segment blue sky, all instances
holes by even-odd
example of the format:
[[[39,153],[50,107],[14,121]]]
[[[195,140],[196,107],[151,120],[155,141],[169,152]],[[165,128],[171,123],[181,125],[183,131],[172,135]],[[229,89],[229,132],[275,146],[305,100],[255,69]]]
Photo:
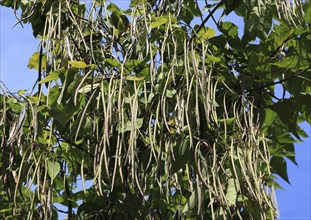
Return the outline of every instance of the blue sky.
[[[38,50],[38,41],[33,38],[32,31],[30,25],[25,25],[23,28],[19,25],[12,29],[17,20],[14,15],[12,10],[0,6],[0,79],[12,92],[16,92],[22,89],[31,90],[37,76],[37,72],[28,69],[27,66],[29,57]],[[281,180],[279,181],[281,185],[285,190],[277,190],[277,196],[279,205],[281,220],[294,220],[311,219],[311,203],[310,205],[311,195],[310,191],[311,187],[311,145],[310,138],[306,138],[303,143],[299,143],[295,145],[296,149],[296,160],[298,163],[298,167],[288,161],[289,178],[292,184],[290,185]],[[304,122],[301,127],[311,136],[311,126]],[[238,24],[240,20],[233,17],[231,21]],[[126,1],[118,1],[121,2],[126,3]]]

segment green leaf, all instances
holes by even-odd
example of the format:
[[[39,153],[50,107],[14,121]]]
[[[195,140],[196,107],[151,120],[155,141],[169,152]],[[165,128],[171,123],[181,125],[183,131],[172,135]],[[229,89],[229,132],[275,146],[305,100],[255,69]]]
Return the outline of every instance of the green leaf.
[[[234,24],[230,22],[221,22],[220,25],[220,30],[225,34],[228,36],[233,37],[238,37],[238,26],[237,26]]]
[[[188,136],[184,137],[186,138],[181,138],[181,139],[177,141],[176,145],[173,147],[174,159],[172,159],[171,163],[171,167],[172,173],[176,173],[177,172],[184,167],[188,163],[190,159],[190,155],[192,152],[190,149],[190,137]]]
[[[176,90],[174,89],[167,89],[166,92],[166,97],[171,98],[173,98],[176,93]]]
[[[58,174],[60,171],[60,164],[58,162],[52,161],[54,162],[50,161],[47,161],[47,167],[49,176],[53,179],[55,179],[55,178]]]
[[[219,122],[222,123],[226,124],[227,125],[232,125],[236,118],[235,117],[231,117],[231,118],[224,119],[220,119]]]
[[[185,9],[187,9],[191,14],[192,15],[196,17],[199,17],[201,15],[201,11],[198,5],[197,1],[190,0],[186,0],[185,2],[184,0]]]
[[[74,68],[84,69],[89,66],[84,62],[82,61],[69,61],[68,63]]]
[[[305,14],[304,18],[306,23],[307,23],[311,22],[311,2],[306,2],[305,4],[307,5],[307,9],[305,10]]]
[[[226,15],[227,15],[237,8],[238,6],[242,4],[242,1],[236,0],[229,0],[225,1],[225,11]]]
[[[55,86],[51,88],[49,92],[48,101],[49,106],[53,106],[56,105],[58,99],[60,95],[60,87],[56,86]]]
[[[288,178],[287,169],[287,164],[284,158],[280,157],[273,156],[270,162],[270,165],[273,173],[277,174],[283,179],[287,182],[290,183]]]
[[[131,131],[133,129],[132,125],[132,121],[129,120],[129,122],[128,120],[122,130],[122,132]],[[142,127],[143,123],[143,119],[141,118],[137,118],[136,121],[136,129],[140,129]]]
[[[296,166],[297,164],[297,163],[295,159],[295,151],[294,144],[292,143],[281,143],[279,144],[270,144],[269,148],[271,156],[272,155],[278,157],[286,157],[292,161]]]
[[[60,74],[63,72],[59,70],[55,70],[57,71],[54,71],[48,74],[49,75],[38,83],[40,84],[56,80],[60,78]]]
[[[224,35],[222,35],[224,34],[213,37],[209,39],[209,42],[219,48],[225,48],[227,42]]]
[[[49,113],[60,125],[65,126],[69,120],[73,117],[79,112],[80,106],[78,105],[74,105],[72,101],[66,103],[66,105],[54,103],[54,105],[49,109]]]
[[[143,123],[143,119],[141,118],[137,118],[136,121],[136,129],[140,129],[142,127]]]
[[[29,0],[21,0],[21,2],[24,6],[25,5],[29,4]]]
[[[110,58],[106,58],[105,61],[106,62],[112,66],[116,67],[120,67],[121,64],[120,63],[117,59],[113,58],[114,59]]]
[[[141,65],[143,61],[141,60],[128,60],[124,65],[127,70],[130,71],[135,70],[135,68],[139,68],[140,66],[144,66],[142,65]]]
[[[226,200],[229,207],[234,207],[236,205],[237,193],[236,184],[236,180],[232,178],[231,177],[228,181],[226,196]]]
[[[31,23],[34,37],[38,37],[38,35],[43,35],[46,19],[46,14],[43,12],[44,8],[42,2],[40,2],[36,4],[36,7],[34,7],[34,13],[33,11],[30,18],[29,16],[29,22]]]
[[[243,202],[248,200],[248,198],[244,195],[238,195],[237,198],[238,203],[239,202]]]
[[[111,2],[107,7],[107,10],[111,12],[120,12],[120,8],[118,6]]]
[[[277,117],[277,113],[269,108],[265,108],[263,111],[263,115],[261,123],[262,128],[263,127],[268,127],[275,121]]]
[[[147,2],[147,0],[131,0],[130,6],[132,7],[138,5],[139,4],[143,4]]]
[[[244,43],[251,42],[249,41],[254,41],[257,37],[260,39],[265,40],[268,38],[268,34],[271,29],[272,23],[272,18],[273,14],[271,12],[267,7],[267,4],[260,4],[260,7],[257,2],[250,1],[248,4],[251,6],[243,8],[246,10],[243,14],[244,14],[244,19],[245,23],[244,28],[244,34],[242,39]]]
[[[192,210],[196,209],[198,200],[196,191],[192,192],[192,193],[184,207],[182,213],[186,213]]]
[[[192,15],[191,11],[184,7],[182,7],[180,13],[180,19],[182,20],[189,25],[190,25],[192,21],[194,18],[193,13]]]
[[[80,93],[84,93],[84,94],[89,92],[95,89],[99,86],[99,83],[96,83],[92,84],[88,84],[79,89],[78,93],[79,92]]]
[[[216,31],[214,29],[206,27],[204,27],[199,31],[198,35],[198,39],[199,38],[203,40],[207,40],[212,37],[216,35]]]
[[[152,29],[156,28],[164,24],[166,24],[170,21],[169,20],[168,16],[159,16],[161,17],[156,17],[152,23],[151,24]]]
[[[300,111],[303,118],[311,125],[311,94],[307,94],[303,95],[302,94],[296,97],[299,103],[301,103]]]
[[[207,54],[206,53],[206,57],[205,61],[208,63],[219,63],[221,60],[221,58]]]
[[[39,70],[40,54],[40,52],[35,52],[30,58],[28,64],[28,68],[33,69]],[[41,70],[44,70],[46,67],[46,56],[47,55],[43,54],[41,60]]]
[[[13,0],[1,0],[0,3],[0,5],[7,6],[5,7],[10,7],[14,8],[14,5],[16,5],[16,2]]]
[[[19,90],[18,93],[20,96],[24,95],[27,90]]]
[[[298,112],[299,114],[297,103],[292,99],[286,99],[279,102],[274,105],[274,108],[282,122],[286,125],[289,131],[298,138],[300,138],[297,132],[297,128]]]

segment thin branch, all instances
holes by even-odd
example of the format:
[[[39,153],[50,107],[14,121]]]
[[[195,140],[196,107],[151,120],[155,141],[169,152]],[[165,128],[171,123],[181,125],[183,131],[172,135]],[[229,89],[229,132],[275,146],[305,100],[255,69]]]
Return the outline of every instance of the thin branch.
[[[211,15],[212,19],[216,26],[217,26],[218,30],[220,30],[220,27],[218,23],[210,10],[208,10]]]
[[[296,36],[293,34],[292,34],[284,40],[271,54],[269,58],[271,59],[272,58],[279,52],[284,45],[284,44]]]
[[[67,200],[68,204],[67,208],[68,206],[68,219],[71,220],[72,218],[72,202],[69,197],[70,197],[70,194],[71,190],[70,192],[68,181],[66,175],[65,177],[65,192],[68,199]]]
[[[225,2],[221,1],[212,9],[214,10],[211,10],[207,17],[206,17],[197,30],[196,29],[190,39],[192,40],[200,30],[204,27],[206,23],[212,16],[218,8],[224,4],[224,3]]]
[[[38,96],[40,96],[41,90],[41,84],[40,82],[42,78],[42,63],[43,53],[43,49],[42,42],[40,46],[39,60],[38,75]]]
[[[282,83],[289,80],[297,77],[304,73],[310,69],[311,69],[311,64],[310,66],[294,75],[291,76],[275,82],[264,85],[250,90],[245,90],[249,93],[255,91],[264,89],[268,87]]]

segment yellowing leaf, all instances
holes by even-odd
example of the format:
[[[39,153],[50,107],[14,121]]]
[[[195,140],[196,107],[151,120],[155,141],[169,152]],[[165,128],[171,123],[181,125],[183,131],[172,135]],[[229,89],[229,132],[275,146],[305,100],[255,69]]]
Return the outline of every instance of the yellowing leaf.
[[[176,93],[176,90],[174,89],[167,89],[166,92],[166,96],[169,98],[173,98]]]
[[[204,28],[203,28],[199,31],[198,36],[200,39],[205,40],[206,40],[216,35],[216,31],[215,30],[211,28],[206,27]]]
[[[87,67],[88,66],[85,62],[81,61],[69,61],[68,63],[73,67],[83,69]]]
[[[162,16],[155,18],[155,20],[151,23],[151,27],[154,28],[156,28],[160,26],[169,22],[169,18],[166,16]]]
[[[27,90],[20,90],[19,89],[18,94],[22,96],[26,91]]]
[[[207,54],[206,53],[206,57],[205,61],[209,63],[217,63],[221,61],[221,58],[217,57]]]
[[[40,52],[35,52],[30,58],[28,64],[28,68],[33,69],[39,70],[40,54]],[[42,55],[41,62],[41,70],[44,70],[46,67],[46,56],[44,55]]]
[[[107,10],[111,12],[120,12],[120,10],[118,6],[111,2],[107,7]]]

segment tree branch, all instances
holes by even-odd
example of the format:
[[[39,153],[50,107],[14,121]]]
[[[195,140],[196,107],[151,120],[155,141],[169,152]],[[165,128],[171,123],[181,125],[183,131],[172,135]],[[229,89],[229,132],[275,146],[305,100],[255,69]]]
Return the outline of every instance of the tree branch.
[[[212,16],[218,8],[224,4],[224,3],[225,2],[221,1],[212,9],[214,10],[209,11],[210,13],[208,15],[201,24],[198,29],[194,31],[193,35],[191,36],[190,40],[194,39],[194,38],[199,31],[204,27],[206,23]]]
[[[295,78],[304,73],[310,69],[311,69],[311,65],[309,66],[305,69],[301,71],[296,74],[291,76],[275,82],[264,85],[250,90],[245,90],[249,93],[254,91],[261,90],[274,85],[282,83],[291,79]]]
[[[43,53],[43,49],[42,42],[40,46],[39,60],[38,75],[38,81],[37,79],[38,85],[38,96],[40,96],[41,90],[41,84],[40,82],[42,78],[42,63]]]

